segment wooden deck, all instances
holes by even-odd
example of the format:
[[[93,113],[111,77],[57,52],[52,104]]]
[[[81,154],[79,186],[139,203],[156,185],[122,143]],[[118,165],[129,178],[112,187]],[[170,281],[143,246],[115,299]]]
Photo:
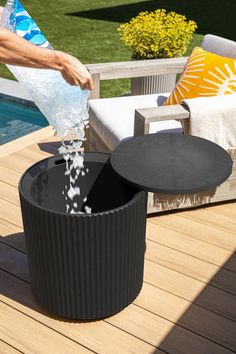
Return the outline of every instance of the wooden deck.
[[[147,248],[145,258],[145,277],[142,291],[136,300],[122,312],[105,320],[90,322],[67,321],[61,318],[49,315],[39,307],[31,292],[27,261],[17,187],[20,176],[31,164],[56,152],[56,138],[49,138],[44,141],[24,148],[0,159],[0,337],[0,353],[79,353],[134,353],[143,354],[147,353],[200,354],[223,354],[236,352],[236,203],[230,203],[197,209],[166,214],[147,218]]]

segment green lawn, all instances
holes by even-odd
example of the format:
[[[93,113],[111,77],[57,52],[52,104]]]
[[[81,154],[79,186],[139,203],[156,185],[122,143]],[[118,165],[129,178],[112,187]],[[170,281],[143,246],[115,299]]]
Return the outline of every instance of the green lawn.
[[[129,60],[131,53],[121,44],[117,31],[119,24],[127,21],[141,11],[146,10],[154,10],[157,8],[164,8],[169,11],[172,10],[186,15],[188,19],[192,19],[196,21],[198,25],[198,29],[188,50],[187,54],[201,39],[205,33],[212,33],[236,40],[236,28],[234,25],[234,19],[236,11],[236,0],[229,0],[225,3],[221,0],[208,1],[206,7],[206,0],[147,0],[143,1],[131,0],[72,0],[68,1],[62,0],[32,0],[30,1],[22,0],[22,3],[36,21],[55,49],[62,50],[67,52],[79,58],[82,62],[88,63],[118,61]],[[116,96],[129,91],[129,80],[117,80],[117,81],[102,82],[102,97]],[[0,77],[12,78],[6,67],[0,64]],[[5,1],[0,0],[0,5],[4,6]]]

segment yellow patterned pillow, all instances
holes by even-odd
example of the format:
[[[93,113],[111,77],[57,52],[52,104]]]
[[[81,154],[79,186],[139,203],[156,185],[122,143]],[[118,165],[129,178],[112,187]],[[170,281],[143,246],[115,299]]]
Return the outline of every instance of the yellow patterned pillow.
[[[223,57],[206,51],[199,47],[196,47],[193,51],[189,58],[184,71],[175,88],[164,105],[172,105],[180,103],[184,99],[197,97],[221,95],[235,93],[236,91],[236,59]]]

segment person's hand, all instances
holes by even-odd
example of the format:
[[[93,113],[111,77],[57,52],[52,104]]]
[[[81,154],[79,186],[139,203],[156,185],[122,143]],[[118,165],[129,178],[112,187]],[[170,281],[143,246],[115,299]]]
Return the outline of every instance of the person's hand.
[[[85,89],[92,90],[94,87],[92,79],[87,69],[79,60],[72,56],[63,52],[58,52],[59,56],[59,59],[61,63],[61,67],[60,71],[64,79],[71,85],[79,86],[82,88],[80,89]]]

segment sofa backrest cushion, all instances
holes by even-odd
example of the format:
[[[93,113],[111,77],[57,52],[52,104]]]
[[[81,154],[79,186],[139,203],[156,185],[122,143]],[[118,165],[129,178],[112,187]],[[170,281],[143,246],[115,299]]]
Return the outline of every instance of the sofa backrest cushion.
[[[205,35],[201,43],[201,47],[205,50],[209,52],[214,53],[218,55],[230,58],[236,58],[236,42],[224,38],[209,34],[208,34],[206,35]]]

